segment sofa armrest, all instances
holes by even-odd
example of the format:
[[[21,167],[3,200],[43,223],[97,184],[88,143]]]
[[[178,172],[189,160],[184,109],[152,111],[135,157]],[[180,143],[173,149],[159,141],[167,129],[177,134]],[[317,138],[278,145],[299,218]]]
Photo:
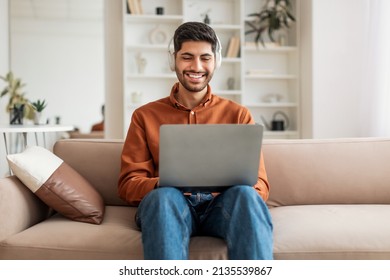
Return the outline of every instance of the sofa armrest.
[[[49,213],[49,208],[37,197],[15,176],[9,176],[11,177],[1,178],[0,182],[0,241],[16,233],[20,232],[45,219]]]

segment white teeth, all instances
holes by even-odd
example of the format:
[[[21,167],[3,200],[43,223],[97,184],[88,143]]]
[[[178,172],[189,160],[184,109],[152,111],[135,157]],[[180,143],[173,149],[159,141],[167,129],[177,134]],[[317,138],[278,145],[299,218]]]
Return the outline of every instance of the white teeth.
[[[198,75],[190,74],[188,75],[192,78],[201,78],[202,76],[203,75]]]

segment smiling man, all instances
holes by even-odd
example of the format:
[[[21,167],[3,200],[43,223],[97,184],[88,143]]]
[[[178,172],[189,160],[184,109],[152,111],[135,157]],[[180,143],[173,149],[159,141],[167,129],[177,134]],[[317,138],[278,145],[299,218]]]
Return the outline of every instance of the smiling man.
[[[169,52],[170,68],[176,72],[179,82],[174,85],[169,96],[142,106],[134,112],[122,152],[121,163],[121,170],[118,187],[120,197],[133,206],[138,206],[136,221],[142,232],[142,239],[145,259],[187,259],[189,255],[189,242],[192,235],[207,235],[221,238],[226,241],[229,259],[272,259],[273,245],[271,216],[265,203],[269,194],[269,186],[263,158],[261,154],[258,181],[254,186],[234,186],[219,194],[202,193],[186,194],[173,187],[158,188],[159,140],[159,127],[164,124],[253,124],[254,121],[249,111],[243,106],[213,94],[209,83],[215,71],[221,64],[221,46],[214,30],[205,24],[197,22],[187,22],[178,27],[172,40],[174,50]]]

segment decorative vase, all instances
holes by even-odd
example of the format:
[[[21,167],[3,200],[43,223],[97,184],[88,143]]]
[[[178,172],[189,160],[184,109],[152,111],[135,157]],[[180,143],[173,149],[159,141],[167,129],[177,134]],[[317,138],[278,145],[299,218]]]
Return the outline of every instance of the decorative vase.
[[[37,125],[41,125],[46,124],[45,120],[42,114],[42,112],[39,112],[35,111],[34,118],[34,124]]]
[[[136,61],[139,75],[140,74],[144,74],[147,63],[147,61],[144,57],[143,58],[141,53],[138,53],[136,57]]]
[[[21,125],[23,124],[24,112],[24,104],[20,104],[22,105],[14,105],[10,112],[10,124],[13,125]]]

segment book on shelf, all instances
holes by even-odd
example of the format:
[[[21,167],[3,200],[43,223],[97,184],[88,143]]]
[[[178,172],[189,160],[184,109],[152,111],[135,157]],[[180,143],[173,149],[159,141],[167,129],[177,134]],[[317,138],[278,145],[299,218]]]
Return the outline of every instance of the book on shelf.
[[[127,0],[127,3],[131,14],[143,14],[142,0]]]
[[[142,0],[138,0],[137,3],[138,1],[138,6],[139,14],[143,14],[144,12],[143,11]]]
[[[232,57],[239,57],[240,47],[240,38],[238,37],[236,37],[235,43],[233,51]]]
[[[129,1],[126,1],[126,12],[127,14],[131,14],[131,13],[129,5]]]
[[[134,0],[127,0],[127,5],[129,9],[130,14],[135,14],[135,9]]]
[[[227,57],[231,57],[233,49],[234,42],[232,41],[236,40],[234,38],[236,37],[231,37],[229,41],[227,49],[226,54],[225,56]]]
[[[240,44],[240,40],[238,36],[232,36],[229,41],[228,48],[227,47],[226,57],[232,58],[237,57],[239,56]]]

